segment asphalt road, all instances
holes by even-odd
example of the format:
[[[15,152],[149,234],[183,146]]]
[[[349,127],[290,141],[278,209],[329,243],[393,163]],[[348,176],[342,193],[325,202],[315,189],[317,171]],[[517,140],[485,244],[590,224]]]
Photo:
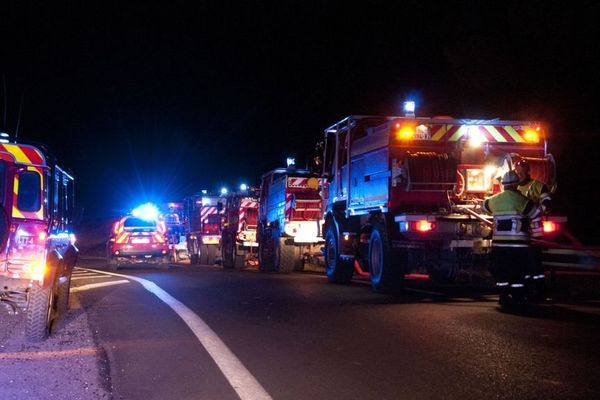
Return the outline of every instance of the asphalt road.
[[[79,263],[78,279],[73,280],[76,296],[87,316],[101,360],[101,380],[114,399],[235,399],[239,398],[308,399],[515,399],[587,399],[600,397],[600,382],[597,378],[597,367],[600,363],[600,308],[594,305],[578,306],[552,303],[531,307],[518,313],[506,313],[498,309],[495,295],[453,290],[407,290],[395,296],[373,294],[368,285],[357,282],[346,286],[329,284],[322,275],[300,274],[279,275],[245,271],[227,271],[217,267],[201,266],[188,268],[173,266],[167,271],[136,267],[119,270],[120,277],[82,270],[87,267],[102,271],[105,265],[84,260]],[[170,296],[185,309],[196,334],[164,300]],[[133,278],[142,278],[158,285],[159,289],[146,282],[145,286]],[[145,288],[161,293],[162,300]],[[110,286],[90,286],[104,282]]]

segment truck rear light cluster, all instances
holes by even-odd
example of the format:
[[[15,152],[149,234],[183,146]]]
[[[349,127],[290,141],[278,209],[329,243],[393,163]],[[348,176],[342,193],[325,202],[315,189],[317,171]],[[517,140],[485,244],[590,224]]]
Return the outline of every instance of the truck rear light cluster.
[[[556,222],[552,221],[543,221],[543,232],[546,233],[552,233],[557,231],[560,229],[560,225]]]
[[[400,232],[408,232],[410,231],[415,232],[428,232],[432,231],[436,229],[436,223],[432,221],[424,220],[418,220],[414,221],[403,221],[399,222]]]

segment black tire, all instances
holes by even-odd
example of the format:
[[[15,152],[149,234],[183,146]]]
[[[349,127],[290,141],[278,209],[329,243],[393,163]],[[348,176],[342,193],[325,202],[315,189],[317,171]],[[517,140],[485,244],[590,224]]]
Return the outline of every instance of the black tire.
[[[279,243],[279,250],[280,257],[279,268],[279,272],[284,273],[288,273],[294,271],[297,267],[301,260],[300,260],[298,255],[299,251],[298,246],[290,245],[285,243],[286,238],[280,238]]]
[[[339,256],[339,251],[338,240],[335,226],[333,224],[329,224],[326,230],[325,239],[325,264],[326,274],[330,282],[340,284],[345,284],[351,281],[354,271],[353,261],[349,260],[342,260]]]
[[[170,256],[164,256],[160,259],[159,264],[159,268],[164,270],[168,270],[170,267]]]
[[[217,246],[218,245],[207,245],[207,264],[212,265],[214,265],[216,260]]]
[[[246,265],[246,258],[245,254],[236,254],[234,258],[234,268],[239,269],[241,269],[245,267]]]
[[[208,248],[209,246],[202,244],[199,247],[200,254],[199,255],[199,264],[206,265],[204,264],[208,264]]]
[[[119,264],[117,258],[113,257],[109,257],[107,261],[109,271],[115,272],[118,270]]]
[[[405,257],[405,252],[398,252],[399,257],[397,261],[400,261],[400,265],[393,264],[393,253],[383,224],[375,224],[372,229],[369,241],[368,259],[371,278],[372,289],[376,292],[381,293],[394,293],[401,289],[403,285]]]
[[[55,316],[56,297],[52,287],[40,288],[34,285],[29,294],[29,299],[26,314],[26,337],[31,342],[38,342],[43,341],[49,335],[53,319]]]
[[[58,315],[64,315],[68,311],[69,307],[70,288],[71,280],[71,272],[68,275],[63,277],[63,282],[59,282],[57,300],[57,309]]]
[[[230,238],[226,238],[223,234],[222,243],[222,258],[223,268],[230,269],[235,267],[235,244]]]
[[[279,240],[274,238],[272,234],[267,235],[261,235],[258,254],[259,262],[259,271],[264,272],[277,272],[279,265]]]

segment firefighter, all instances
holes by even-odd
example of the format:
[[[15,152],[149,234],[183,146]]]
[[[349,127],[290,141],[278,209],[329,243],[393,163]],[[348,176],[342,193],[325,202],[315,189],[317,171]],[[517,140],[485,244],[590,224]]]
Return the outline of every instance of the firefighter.
[[[521,194],[518,189],[519,178],[515,171],[509,171],[501,178],[504,191],[484,200],[483,209],[494,216],[494,229],[492,239],[491,270],[500,293],[500,305],[507,305],[513,302],[519,303],[527,299],[533,299],[540,296],[534,292],[528,293],[540,289],[534,285],[530,285],[532,276],[539,273],[541,265],[534,249],[531,245],[531,236],[529,221],[541,212],[534,202]]]
[[[540,207],[542,211],[546,211],[550,203],[551,199],[550,192],[546,184],[531,178],[530,173],[530,166],[526,159],[522,159],[515,163],[514,171],[515,171],[519,179],[518,190],[526,197],[532,200]]]

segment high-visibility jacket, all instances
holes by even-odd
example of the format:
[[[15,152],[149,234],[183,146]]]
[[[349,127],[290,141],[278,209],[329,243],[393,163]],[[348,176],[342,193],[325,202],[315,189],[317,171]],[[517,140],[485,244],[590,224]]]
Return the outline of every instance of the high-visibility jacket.
[[[539,181],[530,178],[526,183],[520,184],[517,188],[524,196],[531,200],[544,211],[549,205],[551,198],[547,185]],[[543,236],[543,227],[540,213],[539,215],[531,219],[530,224],[533,237],[538,237]]]
[[[531,179],[527,182],[522,184],[519,184],[517,188],[524,196],[533,201],[538,205],[550,202],[551,198],[547,185],[539,181]]]
[[[483,209],[494,216],[494,229],[492,239],[492,246],[497,247],[528,247],[531,238],[530,220],[539,216],[539,209],[533,201],[527,198],[517,191],[511,190],[506,190],[485,200],[483,204]]]

